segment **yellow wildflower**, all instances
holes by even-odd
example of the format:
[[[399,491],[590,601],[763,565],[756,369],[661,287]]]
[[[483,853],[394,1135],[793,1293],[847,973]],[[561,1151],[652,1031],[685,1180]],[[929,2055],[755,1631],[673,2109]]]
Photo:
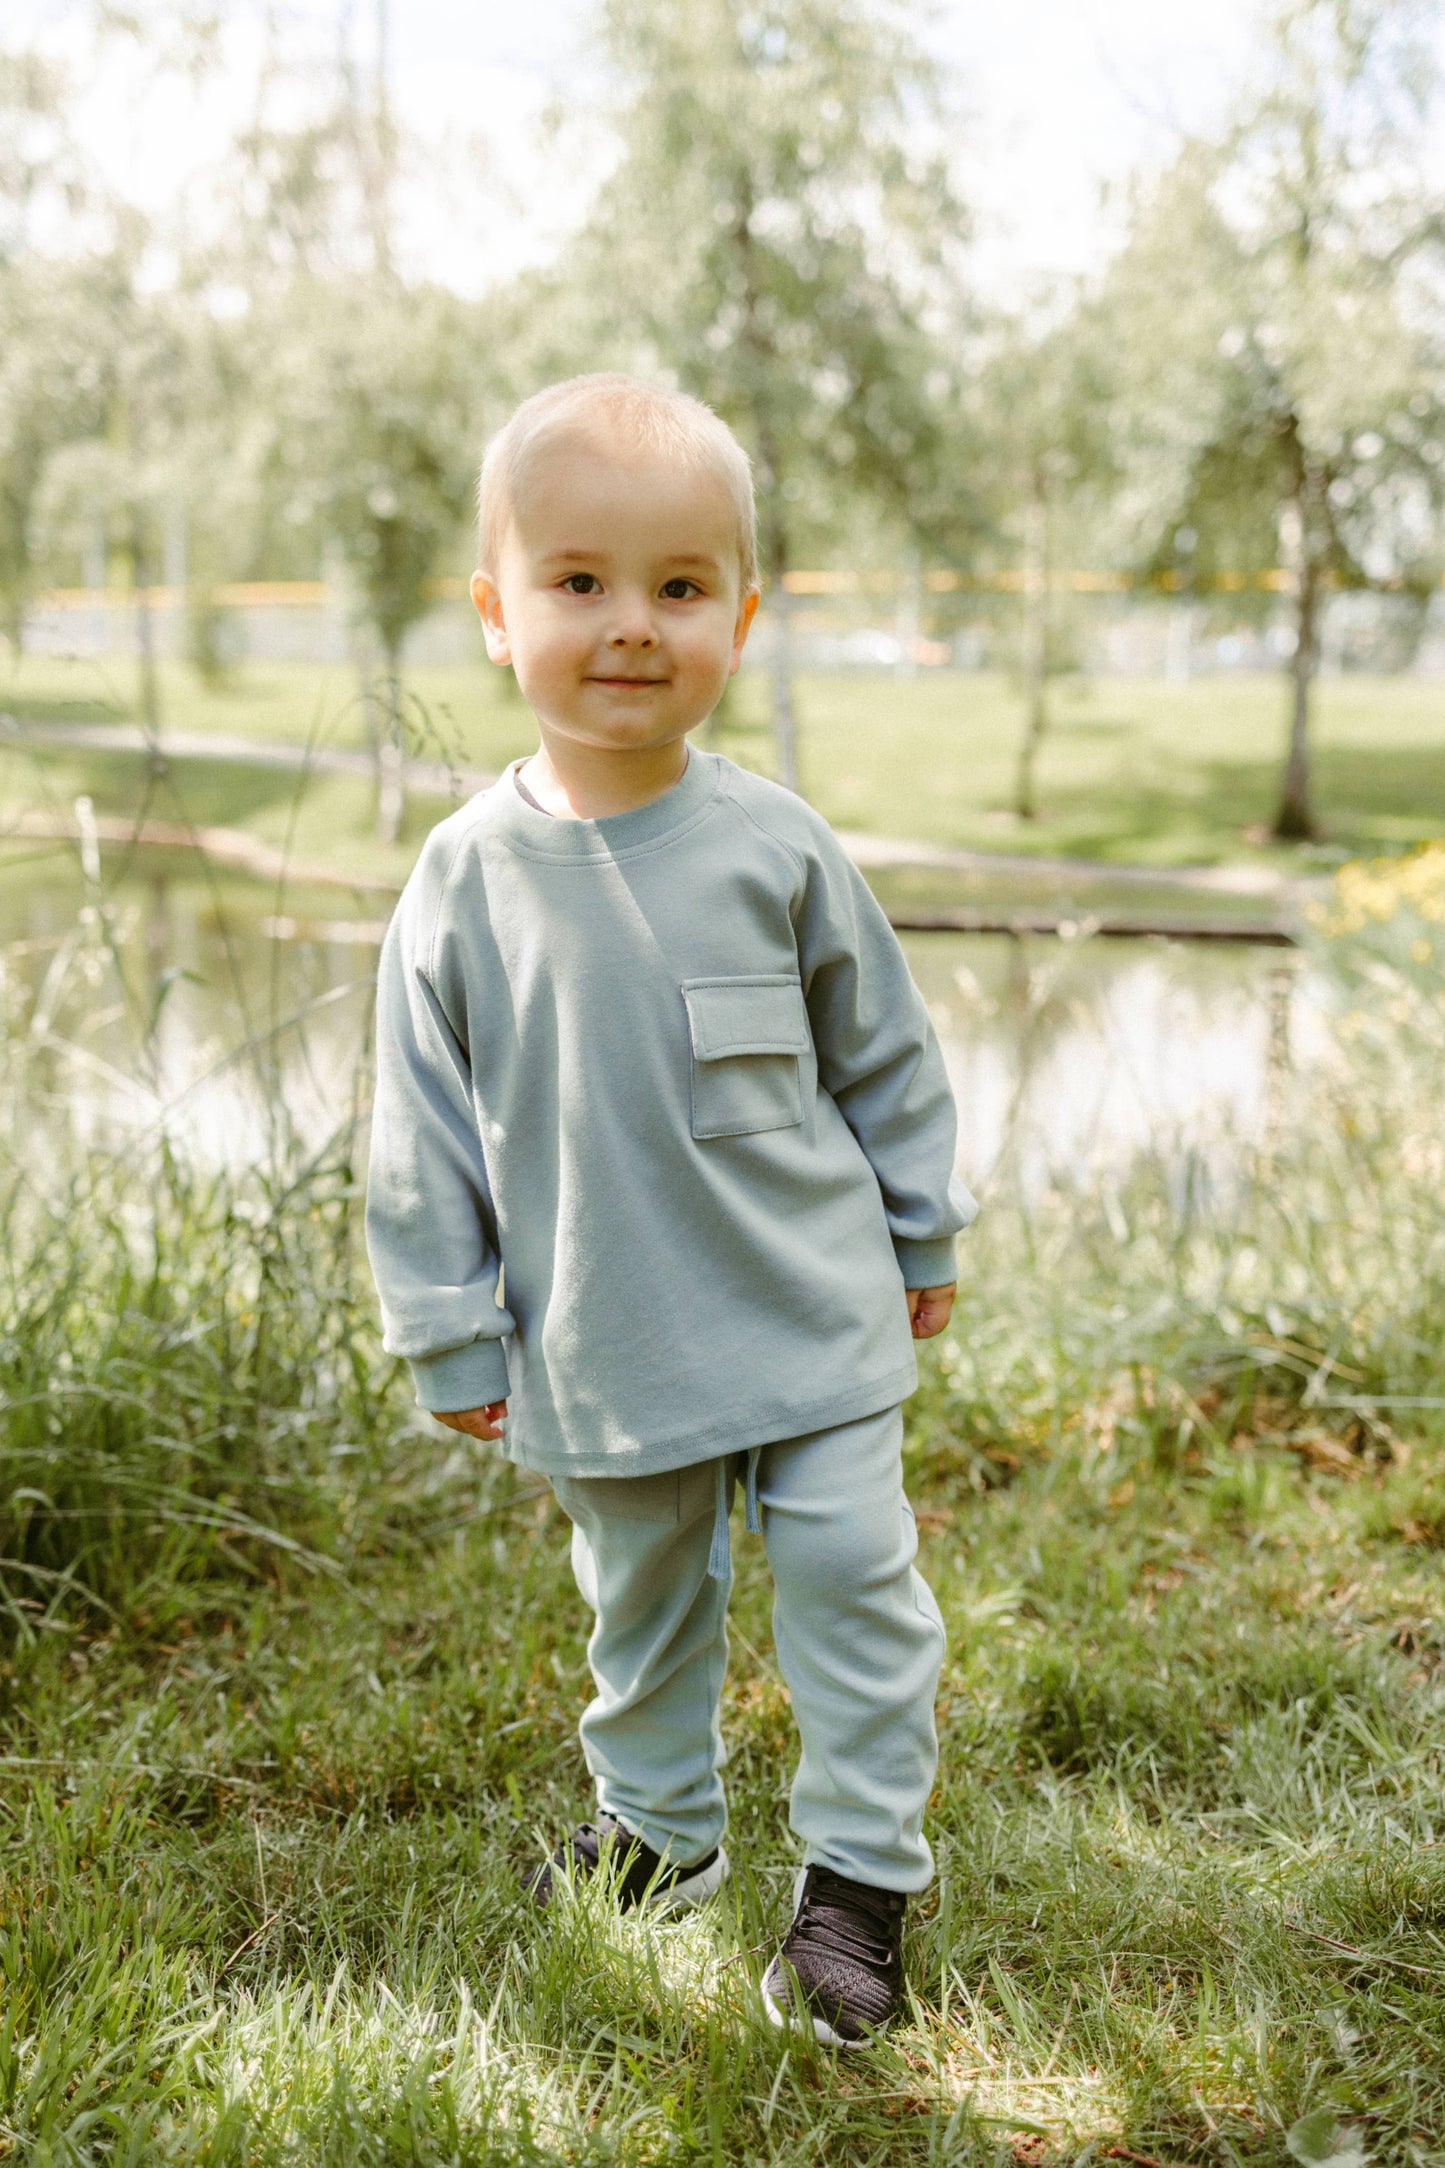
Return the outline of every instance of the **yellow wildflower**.
[[[1368,926],[1388,924],[1404,909],[1431,923],[1445,923],[1445,842],[1431,842],[1402,857],[1350,862],[1335,875],[1332,906],[1313,916],[1330,938],[1359,933]],[[1424,957],[1416,953],[1416,961],[1426,961],[1431,952],[1427,946]]]

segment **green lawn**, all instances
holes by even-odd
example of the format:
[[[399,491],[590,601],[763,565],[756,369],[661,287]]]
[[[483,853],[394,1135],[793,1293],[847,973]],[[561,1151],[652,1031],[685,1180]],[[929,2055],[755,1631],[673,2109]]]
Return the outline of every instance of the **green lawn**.
[[[582,1609],[566,1567],[566,1526],[533,1485],[506,1475],[443,1483],[432,1537],[331,1579],[151,1593],[139,1617],[54,1632],[12,1668],[0,1821],[0,1965],[10,2025],[0,2032],[0,2112],[22,2159],[205,2162],[1076,2162],[1121,2143],[1151,2161],[1285,2163],[1282,2129],[1320,2105],[1359,2128],[1376,2162],[1445,2160],[1445,1862],[1441,1850],[1439,1530],[1411,1542],[1417,1484],[1376,1468],[1321,1473],[1282,1447],[1199,1438],[1173,1472],[1156,1465],[1157,1424],[1127,1397],[1025,1472],[957,1444],[958,1414],[936,1384],[913,1427],[913,1489],[952,1643],[941,1703],[942,1772],[931,1825],[944,1882],[917,1910],[909,1951],[914,2001],[895,2043],[844,2067],[769,2034],[756,1983],[785,1918],[794,1861],[783,1818],[792,1747],[756,1538],[742,1542],[726,1725],[732,1747],[734,1889],[693,1923],[638,1926],[602,1909],[539,1924],[519,1900],[518,1877],[587,1802],[573,1724],[586,1694]]]
[[[539,1921],[520,1900],[519,1874],[587,1803],[574,1725],[585,1695],[584,1614],[567,1569],[565,1526],[541,1484],[415,1417],[403,1381],[381,1356],[357,1236],[353,1140],[227,1181],[143,1145],[88,1156],[52,1103],[55,1049],[34,1036],[18,979],[0,1110],[0,2157],[30,2163],[616,2168],[1148,2164],[1288,2168],[1287,2134],[1310,2115],[1342,2167],[1445,2164],[1445,1406],[1440,985],[1362,981],[1332,1043],[1280,1089],[1270,1140],[1222,1182],[1146,1157],[1128,1181],[1020,1201],[1001,1171],[967,1250],[959,1312],[910,1408],[909,1482],[949,1634],[932,1824],[941,1880],[912,1916],[909,2009],[893,2042],[842,2064],[762,2022],[756,1985],[783,1925],[795,1859],[785,1820],[793,1748],[759,1545],[741,1534],[726,1718],[737,1879],[717,1904],[681,1925],[618,1920],[601,1903]],[[88,1035],[116,991],[95,933],[54,1029]]]
[[[803,785],[830,820],[843,825],[996,851],[1074,854],[1165,865],[1243,860],[1295,865],[1300,856],[1260,845],[1255,833],[1272,815],[1283,742],[1285,695],[1278,678],[1219,676],[1180,686],[1132,679],[1066,684],[1055,695],[1056,721],[1040,766],[1041,818],[1019,825],[1008,811],[1021,712],[1016,692],[998,675],[925,673],[911,680],[857,674],[802,678],[798,687]],[[1445,686],[1420,679],[1345,677],[1320,685],[1317,730],[1319,810],[1334,852],[1391,850],[1445,831]],[[181,665],[164,671],[164,714],[174,728],[229,731],[272,740],[353,746],[363,742],[363,713],[347,670],[257,664],[239,672],[222,691],[208,691]],[[505,677],[480,661],[474,668],[412,671],[416,748],[490,770],[529,748],[530,718]],[[134,719],[133,673],[128,663],[86,664],[27,659],[16,674],[0,672],[0,706],[21,719]],[[748,765],[770,766],[765,679],[755,673],[740,678],[708,740]],[[338,840],[353,817],[329,799],[310,825]],[[0,788],[9,803],[21,792],[11,756]],[[287,779],[258,787],[268,802],[295,789]],[[355,807],[358,837],[368,828],[363,791]],[[264,811],[243,809],[237,817],[267,825]]]
[[[355,672],[347,664],[250,663],[234,671],[220,685],[206,686],[189,666],[167,662],[160,667],[162,725],[191,730],[230,732],[265,741],[359,748],[366,743],[366,718]],[[433,749],[484,767],[501,764],[527,748],[530,719],[509,675],[493,668],[481,656],[467,667],[423,667],[408,671],[406,684],[425,710],[440,742]],[[124,657],[78,660],[25,656],[18,668],[0,659],[0,710],[38,720],[138,721],[139,713],[135,665]]]
[[[1284,688],[1271,677],[1214,677],[1183,686],[1134,679],[1096,681],[1055,695],[1056,721],[1039,766],[1040,819],[1021,825],[1008,813],[1020,719],[1018,701],[998,677],[951,673],[903,683],[844,676],[802,685],[803,782],[832,822],[989,849],[1039,851],[1168,865],[1260,858],[1288,865],[1296,854],[1261,848],[1248,833],[1273,818],[1284,742]],[[1445,685],[1411,678],[1340,678],[1320,685],[1316,736],[1319,816],[1333,844],[1351,851],[1389,849],[1445,831]]]

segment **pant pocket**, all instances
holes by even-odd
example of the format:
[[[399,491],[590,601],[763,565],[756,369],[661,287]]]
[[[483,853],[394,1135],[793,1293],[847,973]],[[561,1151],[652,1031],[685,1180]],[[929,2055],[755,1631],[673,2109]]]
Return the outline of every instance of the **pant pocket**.
[[[551,1486],[565,1513],[575,1522],[580,1519],[617,1520],[676,1526],[680,1517],[681,1471],[673,1470],[658,1475],[612,1478],[555,1477]]]

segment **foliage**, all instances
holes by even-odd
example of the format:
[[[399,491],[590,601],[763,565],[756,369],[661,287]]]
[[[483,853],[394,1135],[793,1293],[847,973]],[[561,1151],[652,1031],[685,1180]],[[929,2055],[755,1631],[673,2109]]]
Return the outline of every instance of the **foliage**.
[[[334,1162],[288,1184],[206,1178],[158,1148],[142,1181],[136,1160],[82,1164],[67,1182],[40,1196],[15,1165],[6,1170],[0,1385],[5,1410],[0,1517],[0,1605],[22,1634],[39,1630],[77,1594],[103,1616],[195,1606],[196,1583],[223,1566],[264,1573],[276,1550],[321,1564],[310,1546],[345,1550],[359,1490],[374,1480],[382,1366],[320,1295],[350,1245],[349,1169]],[[88,1230],[84,1245],[70,1237],[77,1222]]]
[[[53,58],[32,50],[0,47],[0,264],[13,265],[33,243],[36,233],[58,211],[75,213],[88,195],[84,162],[72,121],[73,84],[68,71]]]
[[[37,989],[11,967],[0,971],[5,1031],[0,1043],[5,1121],[0,1167],[0,1605],[7,1629],[26,1641],[77,1602],[102,1617],[164,1612],[192,1602],[207,1576],[272,1572],[279,1553],[329,1571],[375,1534],[361,1501],[387,1489],[382,1457],[398,1453],[386,1400],[390,1373],[371,1330],[332,1290],[354,1282],[358,1195],[347,1128],[319,1155],[303,1151],[279,1102],[271,1106],[272,1158],[263,1166],[234,1173],[198,1166],[171,1143],[164,1116],[118,1145],[79,1142],[69,1120],[78,1079],[90,1069],[128,1082],[133,1107],[157,1103],[159,1032],[174,970],[148,990],[133,978],[109,906],[98,888]],[[129,1016],[117,1067],[94,1052],[97,995],[112,1018]],[[263,1032],[227,1057],[271,1079],[272,1043]],[[42,1162],[32,1148],[37,1122],[49,1139]]]
[[[1438,990],[1445,977],[1445,844],[1436,843],[1401,856],[1348,863],[1336,873],[1329,898],[1312,903],[1310,917],[1326,939],[1341,944],[1356,975],[1383,967],[1385,974],[1398,975],[1424,997],[1423,1019],[1428,1022]]]
[[[26,609],[46,557],[43,502],[47,473],[63,448],[99,428],[104,410],[103,336],[92,277],[72,266],[27,257],[17,261],[0,261],[0,317],[5,333],[0,349],[0,605],[4,633],[17,657],[21,647]]]
[[[606,309],[609,330],[678,373],[740,429],[758,461],[765,565],[775,579],[787,568],[802,508],[830,483],[885,495],[897,517],[908,521],[912,484],[938,464],[938,413],[927,397],[929,313],[939,323],[936,279],[953,261],[967,227],[930,124],[939,81],[896,7],[830,0],[780,0],[762,11],[714,0],[685,20],[655,0],[612,0],[605,22],[611,55],[633,88],[619,168],[603,186],[576,267]]]
[[[599,192],[586,228],[543,295],[571,283],[587,297],[587,346],[628,366],[668,371],[732,423],[754,458],[759,492],[760,560],[782,620],[782,582],[805,534],[826,534],[848,500],[881,505],[898,531],[954,540],[967,523],[967,482],[948,466],[943,419],[953,369],[943,331],[966,218],[950,182],[935,121],[939,77],[889,0],[772,0],[760,10],[736,0],[709,0],[683,14],[665,0],[611,0],[603,19],[608,51],[631,96],[621,124],[622,158]],[[792,781],[791,706],[780,620],[776,720],[783,770]]]
[[[427,585],[464,519],[473,484],[479,412],[486,365],[471,313],[446,291],[300,280],[288,292],[274,325],[264,407],[272,420],[267,453],[272,472],[283,469],[300,496],[298,514],[313,519],[353,579],[359,604],[393,671],[405,634],[428,607]]]
[[[1273,12],[1265,77],[1220,141],[1190,143],[1157,185],[1139,196],[1127,245],[1108,275],[1102,305],[1122,359],[1142,532],[1152,535],[1151,565],[1181,587],[1267,575],[1283,556],[1294,598],[1293,720],[1276,828],[1282,836],[1312,832],[1307,731],[1325,595],[1330,585],[1393,587],[1425,597],[1441,572],[1439,512],[1445,493],[1445,288],[1439,279],[1445,210],[1428,175],[1427,144],[1432,83],[1417,0],[1281,0]]]
[[[395,281],[300,277],[260,300],[256,314],[265,340],[261,400],[249,447],[256,497],[296,529],[310,529],[349,590],[377,776],[377,828],[382,841],[395,842],[404,816],[401,652],[406,635],[431,606],[431,582],[457,546],[471,495],[488,370],[473,311],[447,291],[434,287],[407,289]]]
[[[1335,586],[1388,596],[1406,657],[1440,573],[1445,483],[1445,334],[1439,266],[1445,219],[1423,150],[1436,108],[1425,0],[1277,0],[1247,96],[1215,140],[1188,142],[1165,175],[1137,187],[1117,260],[1092,287],[1040,297],[1021,313],[984,309],[975,293],[950,87],[900,0],[710,0],[684,15],[661,0],[610,0],[598,19],[611,162],[551,269],[502,282],[481,304],[405,275],[393,195],[441,150],[402,139],[380,74],[362,85],[348,16],[335,56],[322,61],[296,23],[272,10],[250,46],[217,10],[183,1],[146,18],[108,8],[69,70],[19,49],[0,56],[0,303],[10,332],[0,356],[0,574],[13,644],[36,580],[72,578],[103,517],[112,554],[145,589],[163,556],[186,557],[201,662],[220,580],[341,573],[355,608],[389,835],[401,822],[398,656],[439,565],[456,570],[477,441],[514,395],[561,371],[613,364],[671,376],[713,400],[751,446],[759,475],[780,771],[796,777],[786,572],[802,555],[903,561],[919,574],[923,555],[1024,574],[1024,658],[1031,713],[1014,801],[1030,810],[1048,675],[1066,657],[1068,628],[1047,567],[1060,556],[1133,569],[1200,601],[1227,587],[1232,611],[1293,613],[1291,750],[1275,827],[1300,836],[1313,825],[1309,724],[1323,615]],[[252,69],[246,120],[218,151],[185,218],[150,222],[101,184],[79,120],[85,64],[97,78],[118,41],[143,69],[205,82],[227,67]],[[597,151],[598,100],[574,117]],[[141,643],[152,706],[159,679]]]
[[[994,325],[971,397],[975,484],[989,506],[995,535],[1009,567],[1022,563],[1020,660],[1025,692],[1026,724],[1021,738],[1013,808],[1020,820],[1037,818],[1036,766],[1047,723],[1048,676],[1067,665],[1056,577],[1065,556],[1085,557],[1118,477],[1112,374],[1093,316],[1074,307],[1065,313],[1043,312],[1041,321],[1024,316]]]

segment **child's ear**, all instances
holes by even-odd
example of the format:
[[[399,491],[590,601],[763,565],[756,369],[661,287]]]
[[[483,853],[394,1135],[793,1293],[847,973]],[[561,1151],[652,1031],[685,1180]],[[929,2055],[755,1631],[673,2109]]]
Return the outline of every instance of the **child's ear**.
[[[510,644],[505,625],[499,591],[486,574],[479,570],[472,575],[470,586],[471,597],[483,625],[486,648],[489,659],[496,664],[505,665],[511,663]]]
[[[739,667],[744,646],[760,600],[760,590],[755,586],[745,593],[741,598],[735,627],[728,675],[735,674]]]

